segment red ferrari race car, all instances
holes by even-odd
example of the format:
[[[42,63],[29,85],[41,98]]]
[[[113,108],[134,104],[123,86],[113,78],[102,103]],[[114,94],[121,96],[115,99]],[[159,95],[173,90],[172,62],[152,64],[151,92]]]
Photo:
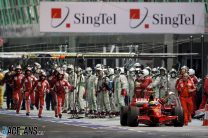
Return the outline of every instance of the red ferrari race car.
[[[179,98],[175,96],[174,92],[170,92],[167,96],[167,97],[160,99],[155,99],[151,96],[149,99],[139,98],[133,98],[133,99],[129,106],[127,106],[121,107],[120,118],[120,124],[123,126],[129,126],[134,127],[139,125],[137,124],[144,124],[150,126],[158,126],[162,124],[175,126],[176,127],[182,127],[184,124],[184,118],[183,111]]]

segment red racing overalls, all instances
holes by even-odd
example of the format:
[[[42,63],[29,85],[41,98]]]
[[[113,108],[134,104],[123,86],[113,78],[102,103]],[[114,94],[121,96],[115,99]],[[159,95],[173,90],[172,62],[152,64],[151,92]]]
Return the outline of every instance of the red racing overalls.
[[[46,80],[37,80],[35,84],[33,90],[35,89],[35,105],[38,110],[39,108],[39,111],[38,116],[41,117],[44,104],[44,100],[45,92],[49,92],[50,87],[48,81]]]
[[[196,89],[196,88],[192,80],[188,79],[187,81],[183,81],[182,79],[178,82],[177,89],[180,93],[180,97],[179,95],[181,103],[181,104],[184,111],[184,125],[188,125],[188,122],[191,121],[191,114],[193,110],[193,104],[192,97],[189,91],[195,89]]]
[[[202,101],[200,105],[199,109],[204,109],[206,104],[207,104],[208,100],[208,75],[207,75],[204,80],[204,84],[203,89],[204,87],[204,93],[202,99]]]
[[[148,99],[153,92],[153,89],[149,87],[148,87],[152,82],[152,77],[148,76],[146,76],[143,80],[140,86],[141,87],[144,94],[144,98],[147,98]]]
[[[197,99],[196,95],[197,93],[197,89],[192,93],[191,94],[193,103],[193,107],[192,116],[196,113],[195,112],[197,109],[196,103]],[[195,75],[191,75],[190,78],[193,82],[195,86],[196,87],[198,83],[198,80],[196,76]]]
[[[48,79],[48,81],[50,85],[50,87],[53,88],[57,80],[57,79],[56,75],[51,75]],[[57,96],[54,90],[52,89],[51,89],[50,93],[51,93],[54,106],[55,107],[56,106],[57,108]]]
[[[12,82],[13,90],[13,96],[12,96],[13,98],[16,110],[17,115],[19,113],[23,98],[22,84],[22,80],[24,76],[23,74],[16,74],[13,79],[13,84]]]
[[[142,89],[140,84],[142,83],[142,79],[138,78],[135,80],[135,84],[134,95],[135,98],[142,98]]]
[[[26,106],[26,113],[30,113],[30,101],[28,100],[31,100],[31,102],[34,106],[35,102],[35,97],[34,93],[33,88],[34,85],[37,80],[37,78],[35,76],[31,75],[27,76],[24,77],[22,82],[24,94],[25,94]]]
[[[57,96],[57,101],[58,107],[56,106],[54,107],[55,111],[55,116],[59,115],[60,116],[62,111],[61,110],[61,109],[64,105],[65,95],[66,91],[65,93],[65,87],[66,87],[70,90],[74,89],[72,88],[74,87],[70,85],[67,80],[63,79],[61,80],[57,80],[54,86],[54,90]]]

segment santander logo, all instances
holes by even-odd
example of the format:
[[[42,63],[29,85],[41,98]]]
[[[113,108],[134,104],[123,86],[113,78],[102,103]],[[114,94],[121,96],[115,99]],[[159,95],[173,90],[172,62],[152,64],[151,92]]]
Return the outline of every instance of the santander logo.
[[[130,28],[134,29],[139,27],[143,25],[145,26],[142,26],[146,29],[150,29],[148,28],[150,27],[148,23],[144,23],[144,22],[148,15],[148,10],[145,6],[144,9],[140,10],[142,9],[130,9],[130,17],[129,17],[130,19],[129,24]]]

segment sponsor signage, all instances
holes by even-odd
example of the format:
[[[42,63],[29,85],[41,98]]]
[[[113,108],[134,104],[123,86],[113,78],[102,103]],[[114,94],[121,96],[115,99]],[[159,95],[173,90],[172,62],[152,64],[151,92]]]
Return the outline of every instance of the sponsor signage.
[[[92,32],[101,33],[152,33],[159,34],[164,33],[187,34],[204,33],[205,16],[203,3],[151,3],[129,2],[64,2],[40,2],[40,32],[75,32],[94,33]]]

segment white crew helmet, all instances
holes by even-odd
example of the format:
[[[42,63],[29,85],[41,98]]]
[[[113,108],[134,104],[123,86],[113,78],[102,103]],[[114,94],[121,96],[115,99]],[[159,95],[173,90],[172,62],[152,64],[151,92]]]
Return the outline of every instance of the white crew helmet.
[[[91,67],[87,67],[85,70],[85,72],[87,76],[91,76],[92,74],[92,68]]]
[[[160,72],[163,71],[164,71],[166,75],[167,71],[166,68],[162,67],[160,67]]]
[[[123,74],[125,73],[124,68],[125,67],[121,67],[120,69],[120,73]]]
[[[152,74],[159,74],[159,70],[157,68],[153,68],[151,71]]]
[[[193,69],[189,69],[188,73],[190,74],[188,75],[195,75],[195,70]]]
[[[132,66],[135,68],[141,68],[141,64],[140,63],[136,63]]]
[[[21,65],[17,65],[15,69],[17,70],[18,69],[22,70],[20,69],[22,69]]]
[[[82,70],[79,66],[76,71],[78,75],[82,74]]]
[[[70,64],[66,67],[69,69],[74,69],[74,66],[71,64]]]
[[[40,76],[45,76],[46,78],[47,75],[45,71],[44,71],[40,73]]]
[[[41,65],[37,62],[35,62],[34,65],[36,69],[40,69],[41,67]]]
[[[132,76],[136,74],[135,69],[136,68],[131,67],[129,70],[129,75],[133,75]]]
[[[184,69],[187,71],[188,71],[188,67],[184,65],[184,66],[181,67],[181,70]]]
[[[53,69],[56,69],[58,66],[59,65],[55,63],[54,65],[53,63]]]
[[[103,68],[102,64],[98,64],[95,66],[95,70],[102,70]]]
[[[103,68],[96,68],[96,71],[103,71]]]
[[[59,72],[58,72],[60,75],[64,75],[64,71],[63,70],[59,70]]]
[[[167,75],[167,71],[165,67],[160,67],[159,72],[160,70],[160,75],[164,76]],[[164,73],[164,74],[163,75],[163,73]]]
[[[153,68],[152,71],[153,72],[157,72],[158,71],[157,68]]]
[[[129,72],[135,72],[135,68],[131,67],[129,70]]]
[[[74,72],[74,66],[70,64],[67,66],[67,72],[70,74]]]
[[[63,71],[66,71],[67,69],[67,65],[65,63],[62,67]]]
[[[170,74],[174,73],[177,74],[177,73],[176,69],[172,68],[170,71]]]
[[[104,75],[103,68],[104,67],[100,64],[97,64],[95,68],[96,72],[97,77],[98,76],[100,76]]]
[[[147,67],[144,68],[148,70],[151,71],[151,67],[147,66]]]
[[[121,71],[119,67],[115,67],[117,68],[114,68],[114,71],[115,75],[120,75]]]
[[[109,71],[109,75],[113,75],[114,73],[114,69],[113,68],[109,68],[108,71]]]
[[[135,74],[137,75],[141,75],[142,73],[142,69],[140,68],[135,68]]]
[[[56,70],[58,72],[62,69],[59,67],[57,67]]]
[[[145,69],[143,69],[142,71],[143,73],[144,78],[145,77],[149,75],[149,70]]]

